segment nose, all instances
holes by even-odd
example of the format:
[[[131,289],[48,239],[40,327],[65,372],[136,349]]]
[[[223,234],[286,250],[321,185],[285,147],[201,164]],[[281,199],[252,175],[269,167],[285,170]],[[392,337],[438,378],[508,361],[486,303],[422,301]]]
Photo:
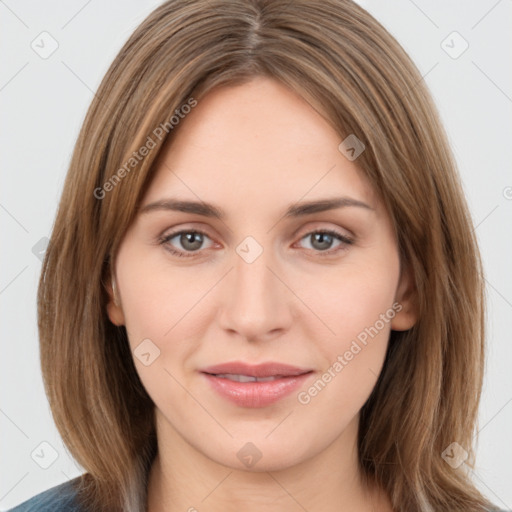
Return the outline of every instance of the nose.
[[[262,247],[254,243],[247,245],[241,244],[233,254],[233,263],[234,267],[225,278],[224,288],[225,298],[220,316],[221,327],[248,341],[269,340],[280,336],[289,329],[293,322],[294,316],[294,308],[298,306],[294,300],[294,296],[286,284],[286,274],[271,253],[271,249]],[[264,250],[252,261],[255,250],[257,255],[260,250]]]

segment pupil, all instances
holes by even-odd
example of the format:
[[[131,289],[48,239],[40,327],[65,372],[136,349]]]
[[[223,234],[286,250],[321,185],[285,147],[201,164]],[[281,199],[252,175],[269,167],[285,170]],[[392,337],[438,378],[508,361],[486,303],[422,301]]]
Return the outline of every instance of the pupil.
[[[332,236],[328,234],[324,233],[316,233],[315,236],[315,243],[317,240],[321,243],[319,248],[328,249],[331,244],[332,240]],[[324,238],[325,239],[327,240],[325,242]]]
[[[184,247],[190,250],[196,250],[200,248],[202,243],[201,237],[203,236],[199,233],[187,233],[183,235],[182,234],[182,239],[181,241]],[[197,239],[194,244],[194,240],[197,236]]]

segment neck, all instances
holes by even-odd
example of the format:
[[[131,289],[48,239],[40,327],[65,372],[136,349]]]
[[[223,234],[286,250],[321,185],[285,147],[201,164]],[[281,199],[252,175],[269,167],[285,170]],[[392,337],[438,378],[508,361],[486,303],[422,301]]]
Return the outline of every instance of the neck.
[[[229,512],[233,511],[256,512],[264,509],[270,512],[279,512],[291,510],[301,510],[331,512],[349,511],[368,512],[393,512],[387,496],[374,485],[366,482],[359,472],[357,450],[357,418],[345,430],[342,435],[322,452],[307,460],[301,461],[293,466],[271,471],[245,471],[228,467],[218,463],[207,457],[190,445],[160,417],[157,421],[158,453],[151,468],[148,485],[148,512],[165,512],[184,511],[195,512],[206,509],[211,512]]]

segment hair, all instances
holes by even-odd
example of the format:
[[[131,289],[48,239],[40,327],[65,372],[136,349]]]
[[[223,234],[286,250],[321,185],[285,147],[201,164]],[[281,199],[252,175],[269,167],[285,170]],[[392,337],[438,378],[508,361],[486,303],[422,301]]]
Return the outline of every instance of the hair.
[[[154,173],[156,160],[164,144],[172,139],[180,124],[170,120],[216,87],[241,85],[256,77],[270,77],[300,94],[329,122],[343,140],[352,133],[366,145],[356,164],[384,203],[396,232],[401,265],[411,271],[419,320],[409,331],[392,331],[382,372],[371,395],[361,410],[358,443],[360,472],[383,487],[397,512],[486,511],[492,504],[475,488],[466,469],[475,467],[473,446],[483,376],[485,308],[482,264],[457,169],[437,110],[419,71],[395,38],[369,13],[350,0],[173,0],[163,3],[141,23],[116,56],[93,99],[76,142],[43,265],[38,292],[38,323],[44,384],[56,425],[73,458],[87,471],[79,478],[78,497],[89,510],[142,512],[146,507],[148,472],[157,451],[153,403],[141,383],[133,362],[125,327],[112,324],[106,312],[116,253]],[[454,440],[468,452],[466,464],[455,470],[443,460],[442,453]],[[136,158],[143,146],[150,148],[144,158]]]

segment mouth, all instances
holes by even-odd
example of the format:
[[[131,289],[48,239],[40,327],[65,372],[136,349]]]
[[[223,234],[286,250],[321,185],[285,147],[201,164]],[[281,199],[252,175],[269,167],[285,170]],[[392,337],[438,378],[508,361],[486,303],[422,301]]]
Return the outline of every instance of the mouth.
[[[267,382],[275,380],[286,377],[281,375],[265,377],[256,377],[248,375],[238,374],[231,374],[225,373],[227,374],[210,374],[219,378],[224,378],[236,382]]]
[[[232,362],[209,367],[200,371],[218,394],[229,401],[241,407],[256,408],[264,407],[277,402],[297,389],[312,374],[313,370],[273,362],[256,365],[251,365],[241,362]]]

